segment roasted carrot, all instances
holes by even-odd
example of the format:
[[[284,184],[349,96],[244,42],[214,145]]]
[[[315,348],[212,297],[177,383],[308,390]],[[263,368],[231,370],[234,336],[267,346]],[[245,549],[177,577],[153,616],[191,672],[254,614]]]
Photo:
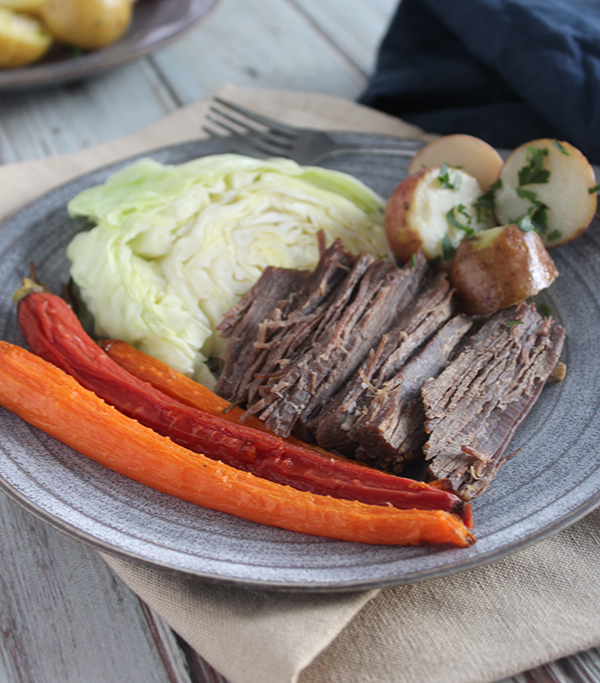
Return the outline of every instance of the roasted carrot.
[[[124,370],[93,342],[83,329],[73,312],[61,298],[46,292],[34,292],[25,296],[19,303],[18,319],[27,343],[34,352],[71,375],[82,385],[125,414],[182,446],[261,477],[305,491],[373,504],[391,505],[400,509],[439,509],[457,513],[469,521],[469,513],[463,502],[453,493],[422,483],[366,468],[356,464],[324,457],[308,449],[285,441],[273,435],[247,427],[190,407],[172,399]]]
[[[209,508],[233,514],[248,520],[295,531],[338,539],[377,544],[416,545],[426,543],[450,543],[464,548],[475,539],[457,515],[439,510],[402,510],[316,495],[273,483],[188,450],[117,411],[60,369],[20,347],[0,340],[0,405],[93,460],[119,473],[158,490]]]
[[[243,424],[264,431],[268,431],[264,423],[253,415],[244,416],[245,411],[219,396],[204,386],[176,371],[166,364],[141,351],[121,340],[108,339],[99,341],[100,346],[109,356],[125,370],[141,380],[150,383],[154,388],[187,405],[227,419],[238,424]],[[464,522],[469,528],[473,527],[471,505],[466,503],[461,513]],[[426,486],[437,488],[453,494],[450,484],[446,480],[431,482]],[[347,461],[345,457],[330,453],[311,444],[306,446],[325,456]],[[287,436],[286,441],[302,445],[300,440]],[[403,478],[403,482],[411,482],[409,486],[414,486],[414,481]]]

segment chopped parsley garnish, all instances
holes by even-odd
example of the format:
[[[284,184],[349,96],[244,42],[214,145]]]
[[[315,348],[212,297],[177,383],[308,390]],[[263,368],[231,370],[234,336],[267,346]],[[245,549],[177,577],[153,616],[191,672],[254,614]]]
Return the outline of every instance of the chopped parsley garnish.
[[[519,227],[526,232],[534,229],[541,234],[545,234],[548,228],[548,216],[547,212],[549,208],[546,204],[539,200],[537,194],[530,190],[525,189],[521,187],[516,187],[516,195],[531,202],[532,206],[527,210],[527,214],[519,222]]]
[[[412,267],[416,267],[417,263],[416,256],[414,253],[411,256]]]
[[[502,188],[502,179],[498,178],[490,187],[486,192],[481,195],[474,201],[472,205],[476,213],[477,222],[481,222],[491,216],[493,210],[496,206],[495,195],[495,190]]]
[[[564,155],[570,156],[570,154],[564,147],[556,137],[553,141],[553,143],[558,150]]]
[[[467,211],[465,206],[463,204],[459,204],[448,211],[446,217],[450,225],[466,233],[467,237],[472,237],[475,233],[474,229],[471,227],[472,218]],[[456,215],[456,212],[466,220],[461,223],[460,217]]]
[[[545,303],[541,303],[537,304],[537,309],[539,314],[544,317],[549,317],[553,315],[554,313],[552,307]]]
[[[455,173],[453,178],[450,177],[450,170],[447,163],[443,163],[441,167],[439,177],[440,186],[445,189],[449,189],[457,191],[460,187],[462,179],[462,175]]]
[[[599,192],[600,192],[600,184],[592,187],[588,188],[588,192],[589,194],[593,194]]]
[[[541,234],[545,234],[548,228],[548,224],[547,222],[548,218],[547,214],[548,206],[540,202],[529,209],[528,213],[536,231]]]
[[[536,193],[530,190],[523,189],[522,187],[516,187],[516,194],[522,198],[527,199],[533,203],[539,203],[539,201]]]
[[[444,260],[449,261],[453,258],[456,252],[456,248],[453,246],[451,241],[447,233],[442,240],[442,248],[443,256]]]
[[[552,241],[558,239],[562,237],[562,233],[557,229],[556,229],[550,233],[547,237],[548,240]]]
[[[531,184],[539,184],[548,183],[551,172],[543,167],[545,158],[549,153],[547,148],[537,148],[531,145],[527,145],[527,163],[518,172],[519,186]]]
[[[524,321],[516,320],[518,321],[507,321],[504,323],[508,326],[512,326],[517,325],[524,324]]]
[[[524,232],[529,232],[535,230],[534,226],[529,215],[526,215],[518,224],[519,229]]]

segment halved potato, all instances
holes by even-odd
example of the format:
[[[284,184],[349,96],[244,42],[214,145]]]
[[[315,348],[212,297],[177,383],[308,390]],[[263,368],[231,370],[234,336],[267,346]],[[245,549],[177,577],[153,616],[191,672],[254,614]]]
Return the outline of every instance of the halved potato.
[[[45,0],[42,10],[42,17],[50,33],[59,40],[68,44],[85,50],[101,48],[118,40],[126,31],[131,21],[133,5],[132,0]]]
[[[588,190],[597,184],[592,166],[580,151],[568,143],[550,139],[539,139],[518,147],[507,159],[500,174],[501,186],[495,193],[497,219],[501,223],[518,223],[529,218],[547,247],[555,247],[570,241],[582,234],[589,225],[596,211],[597,201],[596,193]]]
[[[440,166],[445,163],[450,166],[458,167],[477,179],[483,191],[487,190],[492,183],[497,179],[503,164],[502,158],[496,150],[486,142],[474,136],[463,134],[455,134],[441,137],[431,142],[417,153],[408,168],[409,175],[424,169]]]
[[[41,58],[51,46],[52,39],[37,20],[0,7],[0,68],[11,68],[23,66],[34,62]]]
[[[399,261],[406,263],[417,251],[423,251],[428,260],[437,259],[449,261],[463,238],[491,226],[490,219],[479,216],[473,205],[481,194],[481,188],[477,180],[463,171],[445,166],[424,170],[409,176],[398,185],[388,201],[385,212],[385,229],[390,248]]]
[[[539,235],[534,231],[523,232],[515,223],[485,230],[460,245],[450,268],[449,279],[465,312],[474,315],[486,315],[521,302],[547,288],[558,277],[558,272]]]

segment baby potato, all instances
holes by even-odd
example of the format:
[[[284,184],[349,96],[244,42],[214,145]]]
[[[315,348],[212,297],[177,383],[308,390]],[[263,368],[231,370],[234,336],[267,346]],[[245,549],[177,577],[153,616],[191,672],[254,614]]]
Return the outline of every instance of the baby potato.
[[[539,232],[545,245],[550,248],[565,244],[582,234],[589,225],[596,211],[597,201],[596,193],[588,190],[597,184],[592,166],[580,151],[568,143],[550,139],[538,139],[525,144],[515,149],[506,160],[499,177],[501,186],[495,191],[496,213],[499,223],[519,223],[524,219]]]
[[[417,252],[422,250],[428,260],[449,261],[463,238],[491,226],[489,217],[482,218],[472,205],[481,196],[481,188],[477,180],[460,169],[450,168],[445,164],[440,167],[420,171],[405,178],[393,192],[386,205],[384,225],[388,242],[391,250],[401,263],[405,263]]]
[[[515,223],[485,230],[468,240],[463,241],[459,246],[449,272],[449,280],[464,311],[472,315],[487,315],[516,304],[538,293],[549,286],[559,274],[538,233],[531,231],[524,232]]]
[[[0,8],[9,9],[16,12],[22,12],[34,15],[39,16],[45,0],[0,0]]]
[[[9,68],[20,67],[35,62],[45,54],[52,44],[52,39],[37,20],[0,7],[0,68]]]
[[[85,50],[98,49],[115,42],[125,33],[131,22],[133,4],[131,0],[46,0],[42,10],[42,17],[50,33],[60,41]]]
[[[494,148],[484,141],[474,136],[463,134],[454,134],[438,138],[427,145],[416,154],[409,166],[407,173],[411,174],[423,169],[440,166],[445,163],[450,166],[458,167],[477,179],[483,191],[487,190],[492,183],[497,179],[503,164],[502,158]]]

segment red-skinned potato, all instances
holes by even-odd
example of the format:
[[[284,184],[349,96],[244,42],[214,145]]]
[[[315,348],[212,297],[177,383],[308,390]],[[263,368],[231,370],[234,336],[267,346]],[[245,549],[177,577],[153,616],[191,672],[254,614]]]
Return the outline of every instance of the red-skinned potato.
[[[539,235],[533,231],[523,232],[515,223],[482,231],[470,240],[463,241],[457,251],[450,269],[449,279],[464,312],[474,315],[486,315],[521,302],[547,288],[558,277],[558,272]]]
[[[439,258],[449,260],[455,249],[466,235],[475,233],[491,225],[489,217],[478,217],[473,205],[482,192],[477,180],[461,170],[444,166],[438,168],[422,170],[405,178],[394,191],[388,201],[385,212],[385,230],[390,249],[400,262],[404,263],[421,250],[428,260]],[[456,223],[460,224],[463,228],[456,227]]]
[[[431,142],[419,151],[413,158],[408,169],[409,174],[415,173],[423,169],[437,167],[445,163],[451,166],[458,167],[477,179],[483,191],[487,190],[492,183],[497,179],[503,164],[503,159],[493,147],[484,141],[474,136],[463,134],[454,134],[441,137]]]
[[[565,244],[582,234],[589,225],[596,211],[597,201],[596,193],[588,190],[596,185],[593,168],[581,152],[568,143],[550,139],[539,139],[520,146],[507,158],[500,174],[501,186],[495,193],[496,215],[500,223],[519,222],[529,214],[545,245],[550,248]]]

